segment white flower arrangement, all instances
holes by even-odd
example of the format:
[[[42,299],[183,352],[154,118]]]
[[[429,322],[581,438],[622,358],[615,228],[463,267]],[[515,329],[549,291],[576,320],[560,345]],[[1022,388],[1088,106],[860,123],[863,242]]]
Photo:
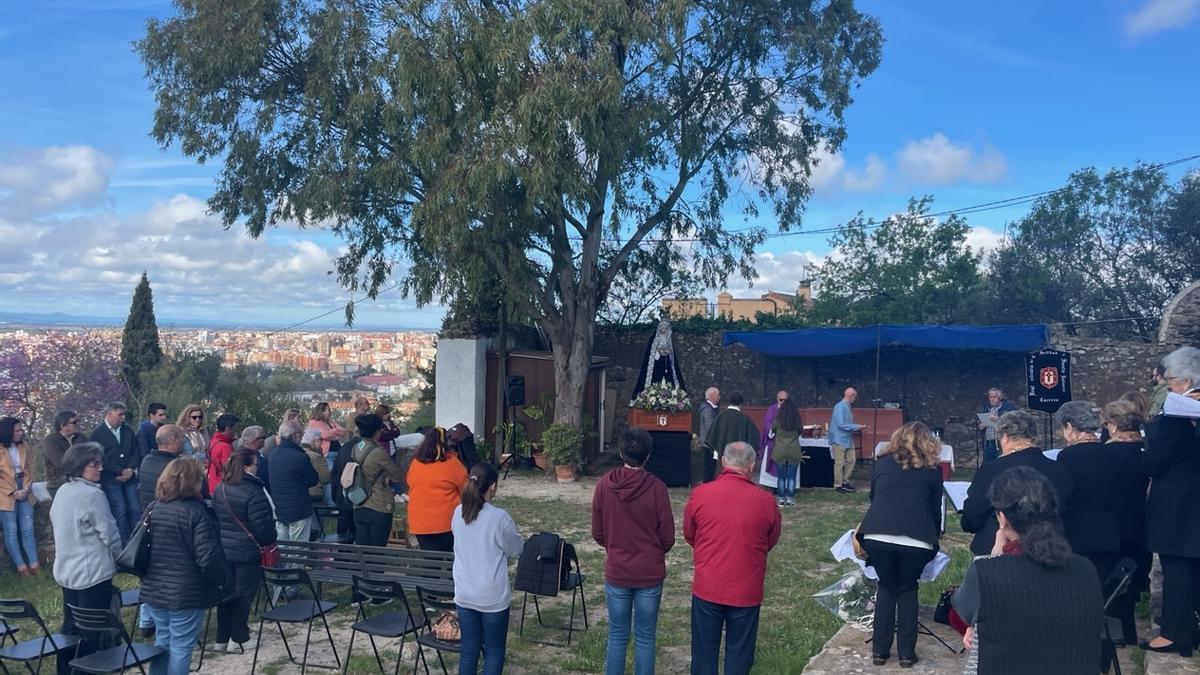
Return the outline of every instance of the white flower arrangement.
[[[631,407],[645,410],[661,412],[681,412],[690,410],[690,402],[686,392],[681,388],[676,387],[665,381],[649,384],[631,401]]]

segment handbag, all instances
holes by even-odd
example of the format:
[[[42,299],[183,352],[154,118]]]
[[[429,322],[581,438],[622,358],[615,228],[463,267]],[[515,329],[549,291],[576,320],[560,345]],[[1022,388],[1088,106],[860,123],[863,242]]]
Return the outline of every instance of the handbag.
[[[448,642],[456,642],[461,640],[461,631],[458,619],[455,613],[451,612],[444,612],[435,619],[432,625],[432,631],[438,640]]]
[[[154,506],[157,502],[151,502],[137,527],[115,561],[118,568],[122,571],[142,578],[147,573],[151,554],[151,517]]]
[[[950,612],[952,608],[952,596],[959,586],[950,586],[941,593],[933,614],[933,621],[946,625],[950,625]]]
[[[233,510],[228,498],[227,489],[222,491],[228,511],[235,522],[260,551],[260,566],[264,568],[273,568],[278,566],[281,559],[281,555],[276,544],[273,543],[265,547],[259,544],[249,529],[242,523]]]

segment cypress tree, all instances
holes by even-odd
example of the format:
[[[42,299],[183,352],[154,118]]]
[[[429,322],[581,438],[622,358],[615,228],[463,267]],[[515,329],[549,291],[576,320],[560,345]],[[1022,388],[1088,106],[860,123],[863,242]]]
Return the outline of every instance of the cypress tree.
[[[134,293],[130,310],[123,332],[121,355],[124,375],[132,393],[138,393],[140,389],[140,377],[142,373],[151,370],[159,365],[163,356],[159,340],[159,335],[154,312],[152,293],[147,275],[144,271]]]

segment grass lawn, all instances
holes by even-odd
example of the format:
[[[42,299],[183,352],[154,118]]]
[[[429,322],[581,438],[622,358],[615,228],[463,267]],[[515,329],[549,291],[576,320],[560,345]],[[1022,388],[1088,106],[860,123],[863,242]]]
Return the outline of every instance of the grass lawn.
[[[857,524],[867,508],[866,491],[848,495],[826,490],[805,490],[797,495],[797,506],[784,509],[781,541],[770,555],[754,674],[795,675],[840,627],[841,623],[810,597],[842,575],[849,563],[835,564],[828,548],[846,530]],[[529,607],[524,640],[517,636],[522,594],[514,595],[506,671],[516,673],[602,672],[606,639],[604,619],[603,552],[590,538],[590,498],[594,477],[562,488],[539,476],[527,475],[501,482],[497,504],[511,513],[524,535],[539,531],[559,532],[576,546],[586,578],[587,604],[592,630],[577,634],[570,647],[544,646],[531,640],[564,642],[564,632],[539,628]],[[673,489],[670,496],[676,515],[677,543],[668,556],[668,569],[658,627],[658,672],[686,673],[690,657],[690,587],[692,575],[691,550],[683,540],[679,524],[689,490]],[[0,578],[0,596],[30,598],[54,629],[61,620],[61,593],[46,569],[37,579],[22,579],[7,571]],[[954,560],[939,582],[921,587],[922,604],[934,604],[944,587],[962,578],[969,560],[969,536],[960,531],[957,516],[950,514],[942,547]],[[357,641],[349,672],[366,673],[379,672],[367,646]],[[547,623],[566,623],[569,595],[541,603]],[[352,620],[348,590],[335,588],[328,594],[340,603],[330,622],[347,626]],[[269,663],[263,672],[299,672],[285,661]],[[205,671],[228,670],[224,656],[205,661]],[[128,588],[134,580],[119,576],[118,583]],[[406,655],[402,669],[411,668],[411,655]],[[453,670],[455,661],[447,656],[447,663]],[[394,656],[394,649],[380,650]]]

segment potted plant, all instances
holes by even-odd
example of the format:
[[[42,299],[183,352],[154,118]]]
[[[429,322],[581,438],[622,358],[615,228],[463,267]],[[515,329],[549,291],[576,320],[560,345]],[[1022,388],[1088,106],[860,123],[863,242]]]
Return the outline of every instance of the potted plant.
[[[547,427],[542,433],[541,444],[547,458],[554,466],[559,482],[573,482],[576,477],[576,471],[581,459],[581,448],[583,440],[583,433],[574,427],[565,423],[557,422]]]

